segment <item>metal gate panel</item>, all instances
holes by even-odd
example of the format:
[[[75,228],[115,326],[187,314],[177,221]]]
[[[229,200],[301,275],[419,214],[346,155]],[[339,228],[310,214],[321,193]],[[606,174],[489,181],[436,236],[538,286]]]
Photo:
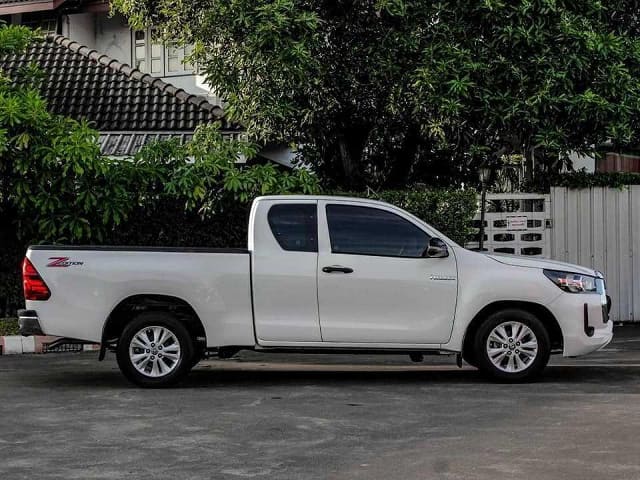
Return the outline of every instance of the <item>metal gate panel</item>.
[[[608,289],[612,297],[612,318],[617,321],[640,321],[640,216],[640,186],[631,186],[623,189],[595,188],[575,190],[562,187],[554,187],[551,191],[551,215],[553,228],[551,230],[551,257],[558,260],[579,264],[602,271],[606,275]]]
[[[630,287],[632,303],[631,304],[631,315],[630,320],[640,321],[640,185],[630,186],[631,194],[630,210],[629,214],[631,221],[630,235],[631,237],[631,270]]]

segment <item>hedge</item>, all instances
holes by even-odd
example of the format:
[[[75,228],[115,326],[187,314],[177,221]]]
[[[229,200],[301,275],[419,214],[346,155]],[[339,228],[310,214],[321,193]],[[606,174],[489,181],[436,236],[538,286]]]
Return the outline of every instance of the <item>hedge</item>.
[[[19,330],[18,321],[14,318],[0,318],[0,336],[17,335]]]
[[[397,206],[411,213],[437,229],[460,244],[464,244],[470,232],[470,224],[477,210],[477,192],[472,189],[461,190],[453,189],[417,189],[413,190],[395,190],[365,193],[351,192],[337,193],[343,195],[369,198],[383,201]]]
[[[591,173],[584,171],[579,171],[561,174],[551,178],[550,185],[555,186],[566,187],[572,189],[583,189],[595,187],[623,188],[628,185],[640,185],[640,173],[620,172],[597,172]]]
[[[523,191],[532,192],[549,192],[551,187],[565,187],[571,189],[586,189],[594,187],[614,188],[621,189],[630,185],[640,185],[640,173],[624,172],[588,172],[584,170],[569,172],[551,175],[538,175],[533,181],[527,182],[523,187]]]
[[[101,243],[105,245],[181,246],[224,247],[245,247],[246,243],[249,205],[235,202],[226,202],[226,206],[204,221],[199,215],[185,213],[183,207],[176,202],[165,202],[152,211],[135,211],[127,221],[109,234]],[[398,206],[419,217],[459,243],[463,243],[468,233],[469,224],[476,210],[476,192],[472,190],[411,190],[407,191],[388,191],[367,194],[350,192],[345,195],[378,199]],[[20,266],[27,245],[11,242],[9,237],[0,235],[0,316],[14,316],[17,309],[23,307]]]

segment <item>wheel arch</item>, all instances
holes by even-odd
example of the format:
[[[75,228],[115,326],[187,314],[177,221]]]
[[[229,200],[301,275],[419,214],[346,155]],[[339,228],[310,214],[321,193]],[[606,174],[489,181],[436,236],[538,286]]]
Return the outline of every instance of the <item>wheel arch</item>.
[[[473,355],[473,342],[477,331],[481,324],[491,315],[499,311],[511,308],[518,308],[529,312],[535,315],[543,324],[547,330],[551,343],[551,352],[562,351],[563,345],[563,336],[561,328],[557,320],[550,310],[544,306],[535,302],[519,301],[496,301],[485,306],[476,314],[466,329],[463,341],[462,352],[463,357],[467,356],[470,359]]]
[[[206,335],[203,323],[194,309],[188,302],[181,298],[169,295],[149,294],[134,294],[120,301],[110,313],[103,326],[102,337],[102,350],[115,345],[127,323],[140,313],[147,311],[157,311],[170,312],[179,320],[184,323],[188,331],[197,342],[206,345]]]

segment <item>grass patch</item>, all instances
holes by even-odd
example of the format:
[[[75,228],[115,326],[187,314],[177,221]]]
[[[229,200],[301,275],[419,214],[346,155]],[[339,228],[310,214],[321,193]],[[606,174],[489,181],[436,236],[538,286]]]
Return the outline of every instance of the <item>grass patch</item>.
[[[18,320],[14,318],[0,318],[0,336],[13,335],[18,335]]]

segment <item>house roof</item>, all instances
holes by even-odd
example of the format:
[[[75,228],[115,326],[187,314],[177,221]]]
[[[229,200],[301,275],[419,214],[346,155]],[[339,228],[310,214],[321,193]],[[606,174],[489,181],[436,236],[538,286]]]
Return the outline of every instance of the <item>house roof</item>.
[[[20,55],[0,56],[0,66],[9,74],[34,62],[45,74],[41,89],[42,96],[47,100],[50,111],[73,118],[87,120],[100,132],[193,132],[198,125],[215,121],[222,121],[224,130],[238,131],[239,127],[227,124],[224,120],[222,109],[201,96],[191,94],[159,79],[60,35],[49,35],[41,41],[35,42],[27,51]]]
[[[29,12],[49,10],[53,10],[66,1],[64,0],[0,0],[0,15],[5,15]]]

